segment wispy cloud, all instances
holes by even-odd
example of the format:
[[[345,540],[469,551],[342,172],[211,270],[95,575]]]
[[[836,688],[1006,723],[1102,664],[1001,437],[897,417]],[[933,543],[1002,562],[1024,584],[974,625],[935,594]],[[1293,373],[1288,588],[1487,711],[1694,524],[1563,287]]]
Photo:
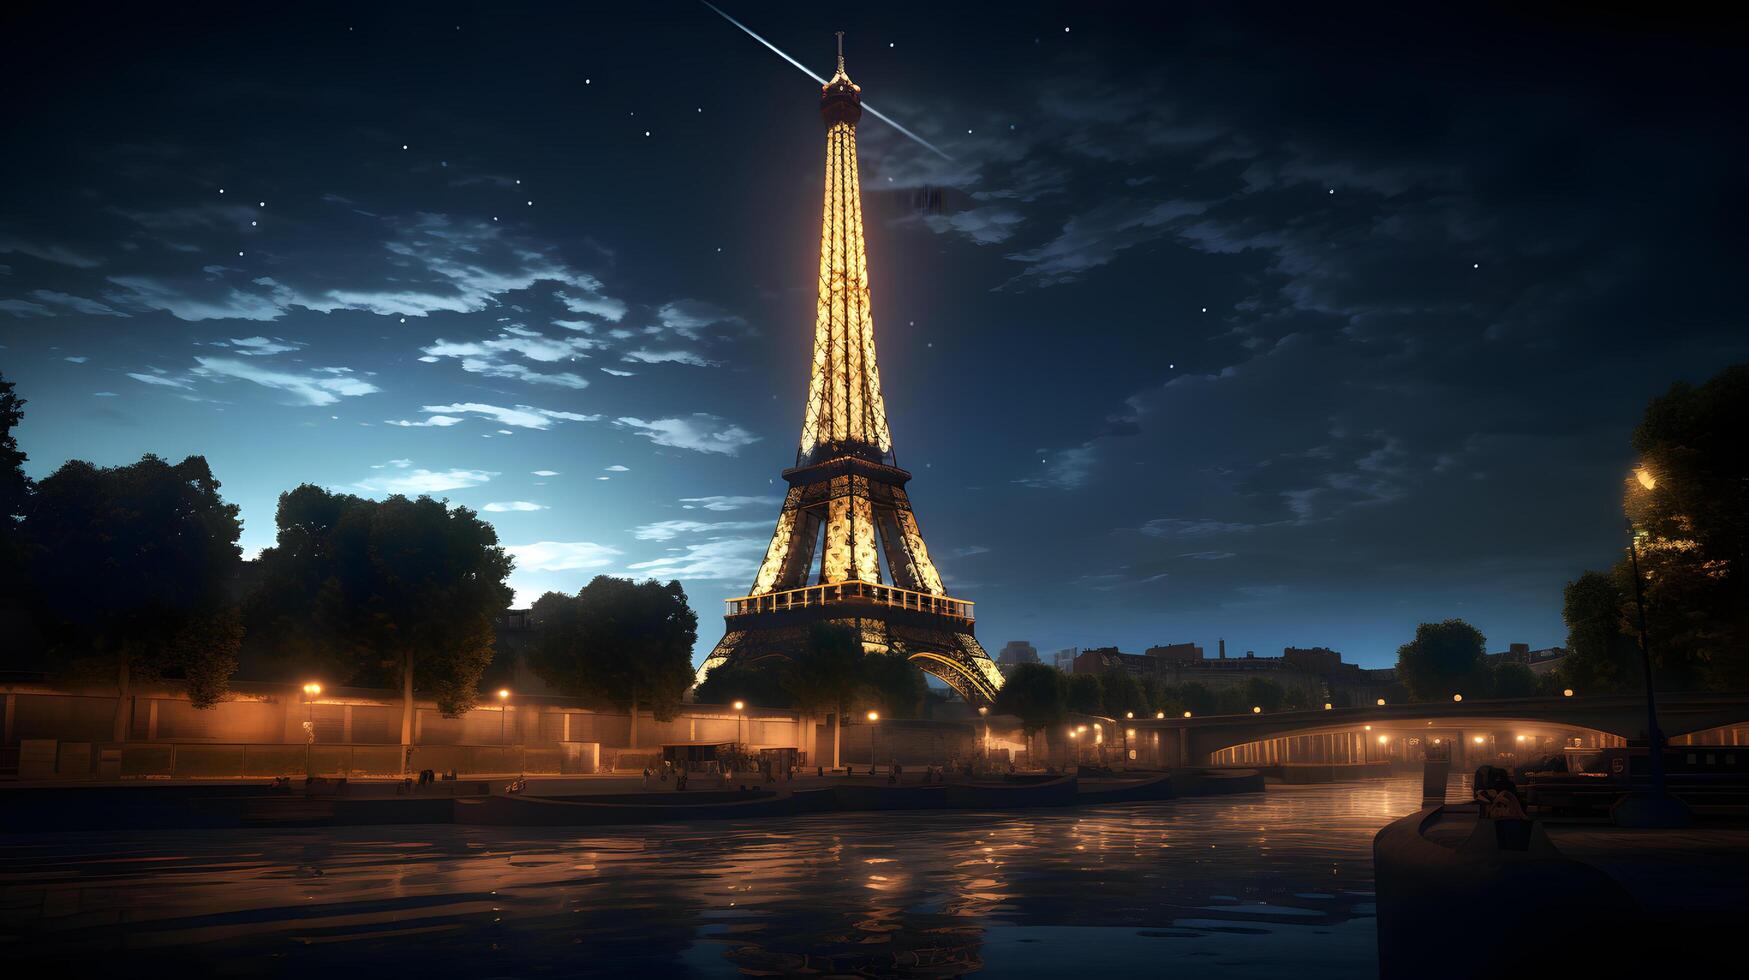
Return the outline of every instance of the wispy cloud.
[[[560,475],[559,471],[547,470],[538,470],[532,471],[532,475],[543,477],[550,477]]]
[[[277,338],[272,339],[260,336],[244,338],[231,338],[228,342],[223,340],[214,342],[214,346],[229,346],[239,354],[246,356],[267,356],[301,349],[305,344],[284,341]]]
[[[65,308],[79,314],[97,316],[125,317],[127,314],[98,301],[51,290],[41,289],[34,291],[31,295],[41,301]]]
[[[759,538],[721,538],[698,544],[688,545],[672,554],[646,561],[629,564],[627,569],[653,577],[665,579],[701,579],[712,580],[752,578],[766,547],[766,540]]]
[[[332,404],[344,397],[355,397],[380,391],[374,384],[354,376],[347,368],[322,368],[311,374],[295,374],[288,371],[269,370],[247,362],[223,358],[197,357],[195,374],[221,381],[230,379],[243,380],[265,387],[290,392],[306,405],[319,406]]]
[[[633,417],[620,417],[614,424],[633,430],[658,445],[701,452],[734,455],[739,449],[759,440],[757,436],[714,415],[699,413],[687,417],[646,420]]]
[[[131,372],[127,373],[128,377],[140,382],[152,385],[170,387],[187,390],[192,390],[192,385],[185,379],[177,377],[159,371],[155,373],[141,373]]]
[[[92,268],[101,264],[98,260],[89,258],[63,246],[39,244],[13,237],[0,238],[0,253],[16,253],[23,254],[46,261],[76,268]]]
[[[589,356],[586,352],[599,347],[599,343],[582,334],[554,337],[517,325],[510,325],[495,338],[479,341],[453,342],[441,339],[423,349],[422,361],[433,362],[446,358],[456,359],[464,370],[472,373],[576,389],[586,388],[590,382],[573,372],[536,370],[522,360],[543,364],[573,361]]]
[[[507,546],[506,551],[515,558],[519,570],[558,571],[569,571],[600,568],[610,565],[622,552],[615,547],[584,541],[574,542],[541,541],[528,544]]]
[[[631,532],[637,540],[666,541],[684,534],[729,532],[766,528],[770,522],[756,521],[704,522],[685,520],[669,520],[639,526]]]
[[[396,468],[394,473],[377,476],[372,476],[353,484],[353,489],[369,493],[392,494],[428,494],[475,487],[486,483],[498,474],[490,471],[466,469],[454,469],[435,471],[422,468]]]
[[[507,502],[491,502],[484,505],[482,510],[486,512],[498,513],[509,512],[530,512],[548,509],[547,505],[524,501],[509,501]]]
[[[752,496],[719,495],[679,499],[684,510],[701,509],[716,512],[724,512],[737,510],[749,507],[771,507],[782,503],[783,498],[778,496]]]
[[[653,364],[674,363],[700,367],[714,366],[717,362],[710,360],[695,352],[684,350],[654,350],[646,348],[638,348],[624,353],[623,357],[627,362]]]
[[[586,422],[599,420],[600,416],[540,408],[524,405],[505,407],[482,403],[469,403],[443,405],[427,405],[422,407],[422,412],[435,413],[434,417],[455,414],[475,414],[484,416],[501,425],[530,429],[544,430],[559,422],[570,421],[581,421]],[[428,419],[425,424],[454,424],[450,423],[433,423]]]

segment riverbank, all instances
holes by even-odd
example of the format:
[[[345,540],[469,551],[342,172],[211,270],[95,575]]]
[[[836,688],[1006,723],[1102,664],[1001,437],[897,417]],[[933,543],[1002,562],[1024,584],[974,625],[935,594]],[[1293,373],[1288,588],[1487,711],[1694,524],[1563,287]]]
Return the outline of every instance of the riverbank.
[[[1749,820],[1719,817],[1684,830],[1621,829],[1600,820],[1538,820],[1522,851],[1502,847],[1493,821],[1479,820],[1473,803],[1430,807],[1390,823],[1376,835],[1374,854],[1380,904],[1381,976],[1419,979],[1475,976],[1481,963],[1558,962],[1563,970],[1598,976],[1620,975],[1625,970],[1684,973],[1736,958],[1741,914],[1749,905]],[[1453,959],[1443,947],[1461,936],[1466,956]]]
[[[919,774],[890,784],[885,776],[813,776],[767,784],[755,776],[699,783],[687,792],[671,789],[672,784],[633,778],[576,777],[528,780],[518,793],[507,793],[508,779],[442,781],[421,787],[386,781],[317,783],[311,786],[241,782],[173,784],[147,782],[73,785],[10,786],[0,791],[0,828],[10,832],[78,830],[474,823],[494,825],[581,826],[786,816],[812,812],[923,809],[999,810],[1051,806],[1084,806],[1263,791],[1265,779],[1253,770],[1184,770],[1122,774],[1108,778],[1046,777],[925,783]]]

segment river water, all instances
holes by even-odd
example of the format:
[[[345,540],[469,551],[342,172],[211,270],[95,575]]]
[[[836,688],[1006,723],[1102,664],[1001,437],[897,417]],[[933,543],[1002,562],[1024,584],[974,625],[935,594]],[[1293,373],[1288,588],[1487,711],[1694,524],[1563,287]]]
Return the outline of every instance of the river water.
[[[1270,790],[1266,793],[1075,810],[824,815],[741,823],[715,822],[585,832],[436,826],[279,831],[177,831],[11,836],[0,840],[0,956],[13,963],[55,960],[61,974],[77,976],[125,961],[127,977],[190,968],[220,976],[330,976],[372,968],[429,976],[837,974],[896,977],[1185,974],[1296,979],[1377,975],[1370,842],[1378,828],[1420,806],[1418,777]]]

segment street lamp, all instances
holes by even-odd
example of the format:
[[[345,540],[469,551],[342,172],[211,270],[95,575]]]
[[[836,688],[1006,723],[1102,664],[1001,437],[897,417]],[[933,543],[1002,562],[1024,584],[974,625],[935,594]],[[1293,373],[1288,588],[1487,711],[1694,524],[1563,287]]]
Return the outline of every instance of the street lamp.
[[[1192,717],[1192,712],[1188,710],[1183,712],[1183,717],[1188,719]]]
[[[497,693],[500,703],[500,713],[501,723],[500,742],[502,746],[506,741],[505,730],[505,725],[507,710],[507,703],[511,692],[507,689],[500,689]]]
[[[1376,699],[1376,706],[1385,706],[1387,701],[1383,698]]]
[[[987,706],[979,706],[978,713],[984,724],[984,728],[982,744],[983,754],[986,765],[988,764],[989,752],[990,748],[989,743],[989,733],[988,712],[989,710]]]
[[[1690,818],[1687,806],[1669,795],[1665,778],[1662,735],[1658,722],[1653,677],[1643,596],[1643,582],[1637,559],[1639,536],[1630,517],[1626,522],[1628,534],[1631,570],[1633,576],[1639,650],[1641,655],[1646,698],[1650,793],[1628,793],[1611,812],[1619,825],[1649,827],[1679,827],[1688,825]],[[1652,491],[1659,482],[1647,467],[1641,466],[1635,469],[1634,476],[1645,491]]]
[[[737,740],[741,742],[744,746],[748,746],[748,742],[743,736],[743,730],[745,727],[745,701],[735,700],[732,706],[737,713]]]
[[[1463,700],[1463,696],[1460,694],[1454,694],[1451,699],[1455,702],[1460,702]]]
[[[875,771],[875,760],[876,756],[875,745],[875,737],[877,733],[878,725],[875,729],[871,729],[870,744],[871,759],[870,768],[870,776],[874,775]],[[867,711],[867,719],[873,727],[879,721],[879,713],[873,710]]]
[[[1324,705],[1324,710],[1332,710],[1332,703],[1326,702]]]
[[[1164,711],[1158,711],[1156,714],[1156,720],[1163,720],[1165,716]]]
[[[1567,697],[1569,698],[1574,696],[1574,692],[1572,688],[1567,688],[1563,690],[1563,697]]]
[[[311,748],[315,739],[315,730],[313,724],[313,699],[321,693],[322,688],[320,684],[314,681],[303,684],[303,691],[307,708],[307,718],[304,726],[306,737],[306,782],[313,776]]]
[[[1262,710],[1260,706],[1253,706],[1252,710],[1254,714],[1260,714]]]

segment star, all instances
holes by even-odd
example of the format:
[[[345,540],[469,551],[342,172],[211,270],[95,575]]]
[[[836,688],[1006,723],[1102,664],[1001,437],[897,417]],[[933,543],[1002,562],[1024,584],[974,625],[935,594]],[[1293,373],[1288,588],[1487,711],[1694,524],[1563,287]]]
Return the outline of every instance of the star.
[[[222,188],[221,187],[218,191],[219,194],[223,195],[226,191]]]
[[[251,227],[256,227],[258,223],[259,222],[251,220]]]
[[[532,206],[532,200],[530,200],[526,202],[527,207],[528,206]]]
[[[649,137],[652,133],[648,130],[644,131],[644,137]]]
[[[1472,267],[1475,269],[1479,269],[1479,263],[1474,263]]]
[[[258,202],[258,207],[265,207],[265,202]]]
[[[237,254],[239,258],[240,257],[244,256],[244,252],[239,250]]]
[[[407,150],[409,148],[407,144],[403,144],[402,148],[403,150]]]

